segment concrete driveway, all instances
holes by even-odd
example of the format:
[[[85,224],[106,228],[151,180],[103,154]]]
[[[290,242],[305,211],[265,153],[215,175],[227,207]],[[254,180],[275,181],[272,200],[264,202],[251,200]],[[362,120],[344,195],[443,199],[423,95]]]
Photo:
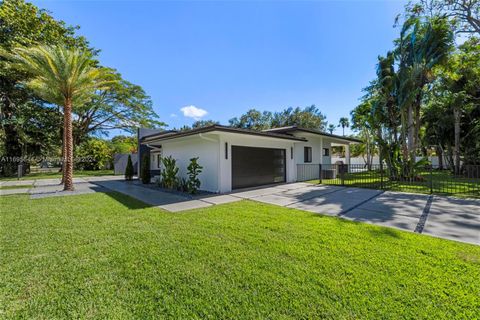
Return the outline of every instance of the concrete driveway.
[[[356,188],[351,188],[323,185],[314,185],[306,183],[295,183],[234,193],[232,195],[238,197],[271,204],[294,208],[311,212],[339,217],[351,220],[381,225],[458,241],[480,244],[480,200],[459,199],[455,198],[396,192],[385,192],[377,190]]]

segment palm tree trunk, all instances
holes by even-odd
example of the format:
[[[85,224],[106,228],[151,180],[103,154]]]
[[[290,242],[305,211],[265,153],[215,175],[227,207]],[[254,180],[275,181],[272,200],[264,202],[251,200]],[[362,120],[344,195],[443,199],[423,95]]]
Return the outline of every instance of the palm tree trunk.
[[[62,165],[61,170],[62,176],[60,184],[64,184],[65,178],[65,155],[66,157],[65,144],[66,140],[65,135],[65,128],[63,128],[62,131],[62,154],[61,152]]]
[[[71,99],[66,99],[64,109],[64,153],[65,151],[64,160],[64,191],[74,191],[73,180],[73,145],[72,122],[72,104]]]
[[[456,105],[454,108],[454,138],[455,142],[454,151],[454,171],[456,175],[460,175],[460,111],[459,109]]]

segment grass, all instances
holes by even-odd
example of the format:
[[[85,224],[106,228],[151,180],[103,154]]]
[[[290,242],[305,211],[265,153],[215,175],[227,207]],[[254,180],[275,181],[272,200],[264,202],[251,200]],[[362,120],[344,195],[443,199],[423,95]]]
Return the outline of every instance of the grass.
[[[114,174],[113,170],[74,170],[74,177],[80,177],[99,176],[112,175]],[[31,173],[24,176],[19,180],[43,179],[61,178],[62,174],[59,172],[40,172],[36,173]],[[18,180],[16,177],[0,177],[0,181],[7,181]]]
[[[440,194],[464,197],[480,197],[480,179],[456,177],[447,171],[433,171],[431,175],[430,172],[422,172],[419,176],[424,180],[420,181],[390,181],[386,176],[382,177],[378,171],[374,170],[344,174],[343,185],[350,186],[370,188],[381,189],[381,188],[394,191],[401,191],[430,194],[432,189],[434,194]],[[336,179],[322,179],[322,184],[338,185],[342,185],[342,181],[339,175]],[[307,181],[311,183],[319,183],[319,179]]]
[[[174,318],[179,319],[230,318],[292,318],[370,319],[389,318],[441,319],[445,318],[472,319],[477,317],[480,306],[480,247],[406,232],[247,201],[178,213],[167,213],[117,193],[97,194],[31,200],[26,196],[0,196],[0,318],[9,318]]]
[[[33,185],[29,184],[27,185],[18,185],[4,186],[0,186],[0,190],[13,189],[26,189],[33,188]]]

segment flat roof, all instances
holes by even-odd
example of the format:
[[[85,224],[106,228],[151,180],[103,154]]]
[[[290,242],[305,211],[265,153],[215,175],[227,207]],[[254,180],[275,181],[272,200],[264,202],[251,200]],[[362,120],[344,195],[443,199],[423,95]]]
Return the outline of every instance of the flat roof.
[[[181,131],[167,131],[154,134],[142,137],[141,140],[143,142],[166,140],[183,137],[189,136],[197,134],[218,131],[232,133],[251,135],[273,138],[289,140],[300,141],[306,141],[306,139],[282,133],[252,130],[248,129],[235,128],[226,126],[218,125],[213,125],[211,126],[203,127],[189,130]]]
[[[333,138],[343,140],[360,143],[363,141],[355,138],[354,138],[336,135],[323,132],[318,130],[312,129],[303,128],[295,126],[285,126],[287,127],[283,127],[268,129],[263,131],[263,132],[278,133],[283,133],[285,134],[290,133],[296,131],[305,132],[319,135]]]

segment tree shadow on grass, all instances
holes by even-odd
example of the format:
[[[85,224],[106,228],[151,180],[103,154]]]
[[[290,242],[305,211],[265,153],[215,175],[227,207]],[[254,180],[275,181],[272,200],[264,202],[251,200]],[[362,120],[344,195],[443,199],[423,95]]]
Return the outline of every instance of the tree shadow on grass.
[[[106,192],[103,194],[109,195],[108,196],[121,204],[131,210],[135,210],[149,208],[153,206],[151,205],[150,205],[134,198],[130,196],[118,192],[112,191],[108,191],[110,192]]]

